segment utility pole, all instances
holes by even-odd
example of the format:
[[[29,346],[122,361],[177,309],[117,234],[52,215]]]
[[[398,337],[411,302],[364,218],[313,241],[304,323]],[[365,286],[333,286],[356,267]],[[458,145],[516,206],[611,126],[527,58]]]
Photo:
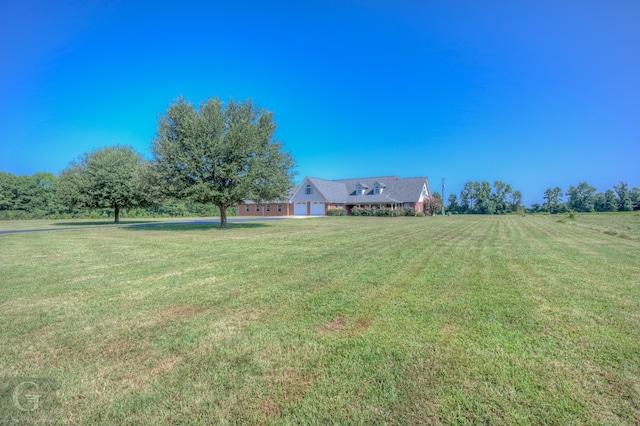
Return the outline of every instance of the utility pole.
[[[445,184],[445,179],[443,176],[442,181],[442,194],[441,192],[442,198],[442,214],[444,217],[445,213],[445,196],[444,192]]]

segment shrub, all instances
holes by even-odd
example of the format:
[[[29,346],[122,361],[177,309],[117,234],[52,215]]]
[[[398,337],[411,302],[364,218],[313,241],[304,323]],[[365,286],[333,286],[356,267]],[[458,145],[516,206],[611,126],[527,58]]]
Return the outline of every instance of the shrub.
[[[354,207],[351,212],[353,216],[371,216],[371,212],[369,209],[365,208]]]
[[[425,217],[425,213],[421,212],[419,212],[415,214],[417,215],[415,216],[420,217]]]
[[[334,209],[328,209],[327,214],[329,216],[346,216],[347,213],[345,209],[338,209],[332,208]]]

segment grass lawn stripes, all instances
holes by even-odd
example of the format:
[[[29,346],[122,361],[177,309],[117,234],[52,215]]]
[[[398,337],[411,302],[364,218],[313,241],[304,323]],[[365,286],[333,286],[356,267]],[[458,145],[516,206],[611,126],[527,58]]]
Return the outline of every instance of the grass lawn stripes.
[[[223,232],[213,223],[97,228],[0,236],[0,380],[10,384],[26,378],[43,378],[56,384],[55,403],[39,414],[58,423],[298,424],[302,423],[429,424],[474,423],[503,424],[640,423],[640,215],[578,215],[575,221],[558,216],[464,216],[424,218],[366,218],[344,217],[232,224]],[[10,385],[3,385],[2,405],[11,409]],[[36,415],[12,410],[7,416]]]

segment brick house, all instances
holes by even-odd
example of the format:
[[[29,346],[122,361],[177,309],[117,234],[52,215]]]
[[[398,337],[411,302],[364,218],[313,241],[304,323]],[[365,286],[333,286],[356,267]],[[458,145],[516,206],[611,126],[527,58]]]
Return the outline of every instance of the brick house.
[[[412,208],[417,212],[422,212],[425,197],[432,196],[427,177],[409,178],[400,178],[396,176],[379,177],[337,180],[327,180],[310,177],[306,177],[299,186],[292,191],[287,199],[280,201],[258,204],[248,200],[239,205],[238,212],[240,216],[325,216],[329,209],[346,209],[348,215],[353,207],[400,209]]]

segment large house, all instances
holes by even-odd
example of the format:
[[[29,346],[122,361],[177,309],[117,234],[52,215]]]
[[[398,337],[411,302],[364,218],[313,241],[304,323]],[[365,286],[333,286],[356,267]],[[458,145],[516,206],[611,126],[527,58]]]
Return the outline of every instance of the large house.
[[[325,216],[329,209],[346,209],[348,215],[354,207],[375,208],[387,208],[392,210],[412,208],[417,212],[422,212],[424,198],[432,196],[427,177],[409,178],[400,178],[396,176],[378,177],[337,180],[328,180],[310,177],[305,178],[299,186],[295,188],[287,199],[260,204],[248,200],[239,205],[238,212],[240,216]]]

